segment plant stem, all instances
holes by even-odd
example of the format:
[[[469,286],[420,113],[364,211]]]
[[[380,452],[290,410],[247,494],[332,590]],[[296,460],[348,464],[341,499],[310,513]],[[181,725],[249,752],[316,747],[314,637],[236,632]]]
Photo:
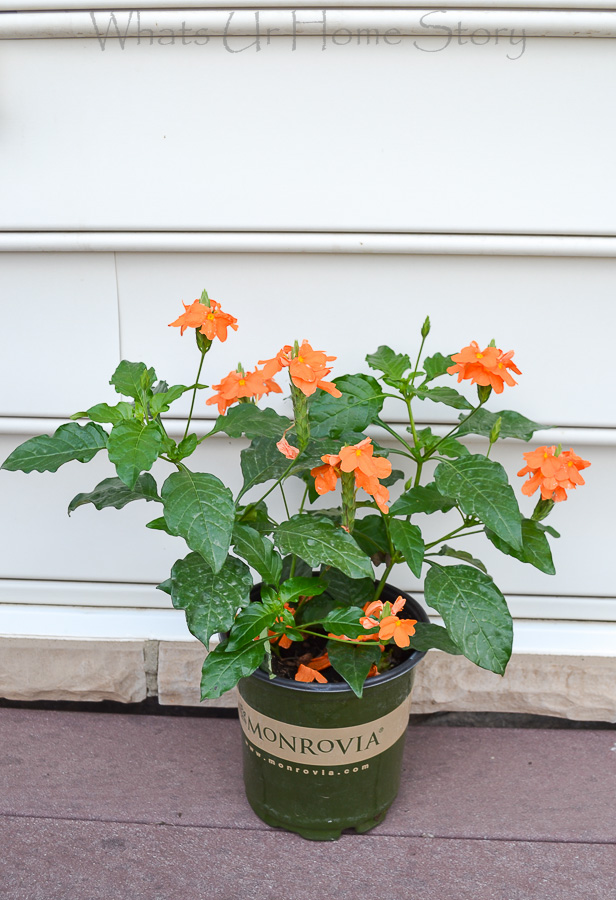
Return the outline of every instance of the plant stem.
[[[185,439],[188,433],[196,399],[197,387],[199,381],[207,350],[204,349],[201,354],[201,358],[196,377],[189,414],[184,434],[182,439]]]
[[[459,422],[446,434],[433,446],[428,454],[426,454],[426,459],[432,456],[440,445],[444,441],[458,430],[460,426],[468,422],[473,415],[483,407],[484,402],[480,402],[478,406],[473,408],[467,417],[463,419]]]
[[[428,550],[435,546],[445,541],[459,537],[465,537],[474,534],[483,533],[483,529],[478,529],[477,531],[469,532],[464,534],[460,533],[467,530],[467,529],[475,527],[476,523],[471,524],[465,524],[459,527],[448,534],[430,543],[426,544],[425,549]]]
[[[410,444],[406,441],[392,428],[389,425],[379,418],[377,418],[376,423],[377,424],[384,429],[389,433],[405,447],[409,451],[411,459],[416,460],[416,454]]]
[[[393,557],[390,562],[387,566],[383,575],[377,587],[373,598],[373,602],[378,600],[384,588],[390,573],[395,563],[394,562]]]
[[[261,502],[275,490],[277,486],[283,482],[295,466],[297,462],[297,458],[292,460],[289,465],[282,474],[258,501],[257,501],[252,505],[256,505]],[[249,485],[241,489],[236,499],[236,505],[241,498],[253,485]]]
[[[283,485],[284,484],[280,483],[280,488],[286,513],[287,515],[287,519],[290,519],[290,514],[284,490]]]

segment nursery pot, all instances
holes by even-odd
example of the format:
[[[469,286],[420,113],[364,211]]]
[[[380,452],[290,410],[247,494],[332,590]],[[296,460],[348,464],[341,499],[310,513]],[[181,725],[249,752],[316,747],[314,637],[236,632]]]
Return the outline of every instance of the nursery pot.
[[[312,840],[336,840],[346,828],[362,833],[382,822],[399,789],[403,753],[415,666],[426,653],[412,650],[406,660],[391,670],[367,680],[360,700],[346,683],[305,684],[279,677],[271,678],[260,669],[240,680],[238,704],[243,742],[244,779],[247,798],[254,812],[268,825],[284,828]],[[421,606],[404,592],[387,585],[381,599],[393,603],[400,594],[407,599],[403,615],[425,622],[430,621]]]

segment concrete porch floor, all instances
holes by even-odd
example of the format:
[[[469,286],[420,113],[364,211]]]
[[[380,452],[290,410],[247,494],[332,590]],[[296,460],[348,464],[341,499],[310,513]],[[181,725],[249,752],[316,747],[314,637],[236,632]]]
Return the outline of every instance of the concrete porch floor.
[[[616,900],[616,730],[604,729],[498,728],[411,724],[408,731],[402,789],[385,822],[367,835],[346,834],[336,843],[314,843],[268,827],[255,817],[243,795],[240,730],[237,719],[158,716],[0,708],[0,897],[15,900],[249,900],[386,900]]]

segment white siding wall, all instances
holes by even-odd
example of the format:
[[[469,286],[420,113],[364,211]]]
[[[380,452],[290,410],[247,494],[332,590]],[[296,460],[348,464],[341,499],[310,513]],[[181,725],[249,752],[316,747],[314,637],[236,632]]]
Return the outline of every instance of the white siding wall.
[[[86,34],[88,23],[64,13],[19,13],[6,18],[2,56],[3,165],[0,169],[0,281],[3,310],[0,415],[1,458],[26,437],[54,427],[76,410],[115,396],[107,381],[120,358],[143,359],[169,381],[191,383],[196,358],[192,339],[165,327],[204,287],[240,320],[240,330],[208,357],[207,383],[214,383],[241,359],[249,366],[297,336],[338,355],[335,373],[365,367],[362,356],[384,341],[403,351],[415,345],[419,323],[428,312],[433,320],[433,349],[451,352],[474,338],[514,349],[523,377],[502,403],[559,430],[543,439],[561,441],[592,461],[587,487],[572,494],[550,520],[563,534],[553,579],[482,548],[483,557],[521,618],[616,620],[616,596],[611,555],[616,494],[616,414],[612,358],[616,277],[616,183],[613,164],[614,120],[606,103],[615,88],[613,37],[525,37],[525,43],[450,41],[409,25],[397,45],[326,42],[316,35],[299,37],[294,52],[287,35],[237,53],[250,39],[213,37],[206,46],[109,40],[103,50],[97,37],[45,37],[49,32]],[[135,504],[122,511],[81,508],[69,519],[64,511],[71,497],[113,473],[99,459],[85,467],[74,462],[55,475],[2,473],[0,601],[9,604],[167,608],[168,598],[151,588],[185,550],[179,540],[138,527],[157,515],[148,504]],[[237,452],[223,436],[201,451],[204,464],[235,485]],[[502,446],[501,459],[514,477],[527,446],[512,442]],[[553,12],[540,33],[567,33],[567,12]],[[616,34],[616,14],[608,3],[594,4],[604,10],[600,34]],[[422,421],[443,422],[439,408],[425,405]],[[419,588],[407,571],[398,572],[399,587]],[[526,11],[528,34],[538,28],[535,10]]]

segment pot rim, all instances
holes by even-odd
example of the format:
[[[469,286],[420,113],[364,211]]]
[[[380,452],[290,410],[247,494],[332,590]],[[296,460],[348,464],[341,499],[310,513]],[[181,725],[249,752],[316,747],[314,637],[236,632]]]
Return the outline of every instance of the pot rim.
[[[267,672],[257,668],[249,677],[285,689],[318,694],[353,692],[351,687],[345,682],[321,684],[317,683],[303,683],[277,676],[271,678]],[[405,674],[417,665],[427,652],[413,649],[407,659],[399,665],[381,674],[366,680],[364,684],[364,691],[376,688],[380,685],[392,680]],[[410,609],[406,606],[404,612],[412,612],[412,616],[421,622],[430,623],[429,617],[421,605],[408,593],[398,589],[387,583],[382,593],[395,593],[395,596],[404,596],[409,603]]]

